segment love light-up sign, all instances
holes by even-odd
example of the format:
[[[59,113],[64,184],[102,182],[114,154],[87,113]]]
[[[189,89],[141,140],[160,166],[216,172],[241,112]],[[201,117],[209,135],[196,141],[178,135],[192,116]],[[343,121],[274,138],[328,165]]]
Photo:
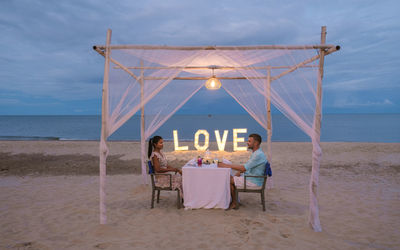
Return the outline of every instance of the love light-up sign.
[[[208,149],[209,145],[209,134],[207,130],[199,130],[195,133],[194,140],[194,147],[200,151],[204,151]],[[248,147],[244,146],[238,146],[238,142],[245,142],[245,137],[239,137],[238,134],[247,133],[247,128],[242,128],[240,129],[233,129],[233,151],[246,151]],[[220,151],[224,151],[228,135],[228,130],[224,130],[223,136],[221,140],[221,138],[219,130],[214,130],[219,152]],[[174,147],[175,151],[187,151],[189,146],[179,146],[178,132],[177,130],[173,130],[174,143]],[[199,139],[200,135],[204,135],[204,144],[202,145],[199,144]]]

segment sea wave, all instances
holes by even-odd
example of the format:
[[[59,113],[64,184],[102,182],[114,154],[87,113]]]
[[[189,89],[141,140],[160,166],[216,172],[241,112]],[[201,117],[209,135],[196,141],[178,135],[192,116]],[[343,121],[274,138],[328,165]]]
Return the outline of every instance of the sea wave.
[[[57,141],[61,139],[58,137],[51,137],[33,136],[0,136],[0,142],[1,140],[8,141],[38,141],[36,140],[43,141]]]

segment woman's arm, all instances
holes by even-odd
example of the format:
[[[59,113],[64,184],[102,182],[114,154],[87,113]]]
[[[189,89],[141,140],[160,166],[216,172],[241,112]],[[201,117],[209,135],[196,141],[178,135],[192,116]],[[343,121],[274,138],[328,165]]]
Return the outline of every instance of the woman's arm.
[[[177,169],[172,167],[168,165],[167,166],[168,171],[171,171],[176,172]]]
[[[176,173],[180,173],[182,176],[182,171],[180,169],[172,167],[168,165],[167,168],[168,169],[170,169],[168,170]]]

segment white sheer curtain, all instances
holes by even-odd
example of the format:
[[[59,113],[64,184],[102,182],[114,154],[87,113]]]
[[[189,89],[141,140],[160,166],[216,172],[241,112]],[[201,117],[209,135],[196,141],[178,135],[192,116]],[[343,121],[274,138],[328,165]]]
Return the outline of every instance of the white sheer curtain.
[[[256,121],[267,130],[269,140],[273,132],[267,128],[267,109],[264,103],[267,98],[267,89],[268,84],[264,76],[267,76],[266,67],[270,67],[271,77],[271,102],[278,109],[306,134],[310,137],[313,145],[312,160],[312,175],[313,181],[309,181],[315,185],[318,181],[318,176],[320,161],[322,153],[319,142],[319,131],[317,135],[314,125],[316,107],[318,70],[316,62],[306,63],[310,58],[314,58],[317,55],[317,51],[309,50],[284,50],[279,52],[279,57],[269,57],[270,51],[260,51],[258,50],[256,54],[254,51],[238,51],[235,53],[226,53],[226,56],[237,62],[245,61],[243,62],[255,61],[250,67],[239,67],[233,72],[226,72],[223,76],[230,75],[235,73],[244,76],[247,80],[228,80],[222,84],[224,88]],[[310,190],[310,223],[315,231],[321,231],[318,213],[317,198],[317,188],[313,186]],[[271,161],[271,156],[269,151],[268,159]]]
[[[108,93],[109,97],[108,115],[106,120],[107,138],[144,106],[144,138],[142,138],[142,174],[146,177],[146,167],[144,162],[146,158],[144,141],[148,138],[201,88],[205,81],[197,79],[211,77],[213,67],[216,76],[221,78],[222,87],[263,127],[267,130],[267,111],[266,105],[267,93],[267,68],[270,68],[271,78],[270,99],[273,105],[277,108],[312,139],[313,147],[313,170],[315,165],[319,166],[321,152],[314,128],[314,118],[316,106],[316,91],[318,72],[315,62],[309,59],[317,55],[316,51],[303,49],[294,50],[284,49],[277,50],[263,49],[242,50],[238,48],[227,50],[200,48],[196,50],[140,49],[113,49],[111,55]],[[314,215],[311,223],[314,228],[320,229],[318,215],[318,208],[315,204],[310,202],[310,209]],[[102,149],[107,150],[106,145],[102,144]],[[318,173],[313,173],[314,178],[318,177]],[[268,130],[269,137],[273,131]],[[312,198],[317,198],[315,193]]]
[[[199,52],[197,51],[181,51],[172,57],[169,55],[169,51],[161,50],[113,50],[112,55],[113,59],[128,67],[132,74],[136,76],[136,79],[120,67],[114,64],[110,67],[109,94],[110,103],[109,108],[109,118],[108,120],[109,128],[108,132],[109,136],[114,132],[135,114],[141,107],[141,73],[145,76],[143,80],[144,87],[143,92],[143,104],[145,105],[159,93],[182,71],[182,67],[187,66]],[[163,66],[157,62],[157,57],[164,58],[169,56],[170,60],[169,68],[158,69]],[[173,92],[170,87],[167,91],[163,91],[163,93]],[[169,103],[175,103],[170,98]],[[142,73],[140,67],[145,68]]]

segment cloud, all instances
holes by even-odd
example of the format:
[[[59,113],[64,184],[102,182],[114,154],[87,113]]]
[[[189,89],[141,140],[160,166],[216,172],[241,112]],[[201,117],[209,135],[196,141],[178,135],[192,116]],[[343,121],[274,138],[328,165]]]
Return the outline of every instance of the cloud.
[[[391,106],[395,105],[392,101],[388,99],[384,99],[383,101],[355,100],[343,99],[339,99],[334,102],[333,106],[338,108],[342,108],[351,107],[351,108],[356,107],[376,107]]]
[[[342,91],[352,91],[369,90],[376,89],[382,87],[382,86],[377,84],[374,80],[372,82],[370,78],[360,78],[358,79],[351,79],[343,81],[331,83],[324,86],[324,90],[331,91],[329,90]]]
[[[74,82],[72,81],[67,84],[63,83],[51,82],[45,81],[47,82],[41,82],[37,85],[33,82],[29,82],[15,83],[11,85],[3,86],[0,89],[1,91],[8,92],[20,93],[20,96],[27,95],[34,97],[42,98],[45,97],[55,99],[60,101],[64,101],[96,99],[101,95],[101,83],[95,84],[84,82]]]
[[[400,2],[390,0],[383,3],[376,1],[271,1],[254,0],[250,1],[229,0],[215,1],[208,0],[204,1],[153,0],[145,1],[97,1],[93,0],[49,1],[42,0],[34,1],[23,0],[19,1],[3,1],[0,11],[0,27],[2,31],[0,42],[2,49],[0,75],[0,92],[13,94],[13,96],[2,96],[3,101],[15,100],[14,105],[18,105],[28,98],[49,98],[58,102],[66,102],[76,100],[100,100],[104,59],[90,48],[95,44],[104,44],[106,29],[113,29],[112,44],[223,45],[282,44],[314,44],[320,41],[320,25],[328,25],[328,43],[342,45],[342,50],[327,57],[325,63],[324,89],[328,95],[333,92],[342,92],[371,91],[360,97],[360,103],[368,103],[374,95],[382,89],[398,89],[400,54],[397,48],[400,37],[400,18],[397,12]],[[79,108],[71,109],[71,113],[79,112]],[[400,98],[400,93],[392,99]]]
[[[0,101],[0,105],[19,105],[23,103],[18,99],[16,98],[12,99],[14,98],[1,98]]]

